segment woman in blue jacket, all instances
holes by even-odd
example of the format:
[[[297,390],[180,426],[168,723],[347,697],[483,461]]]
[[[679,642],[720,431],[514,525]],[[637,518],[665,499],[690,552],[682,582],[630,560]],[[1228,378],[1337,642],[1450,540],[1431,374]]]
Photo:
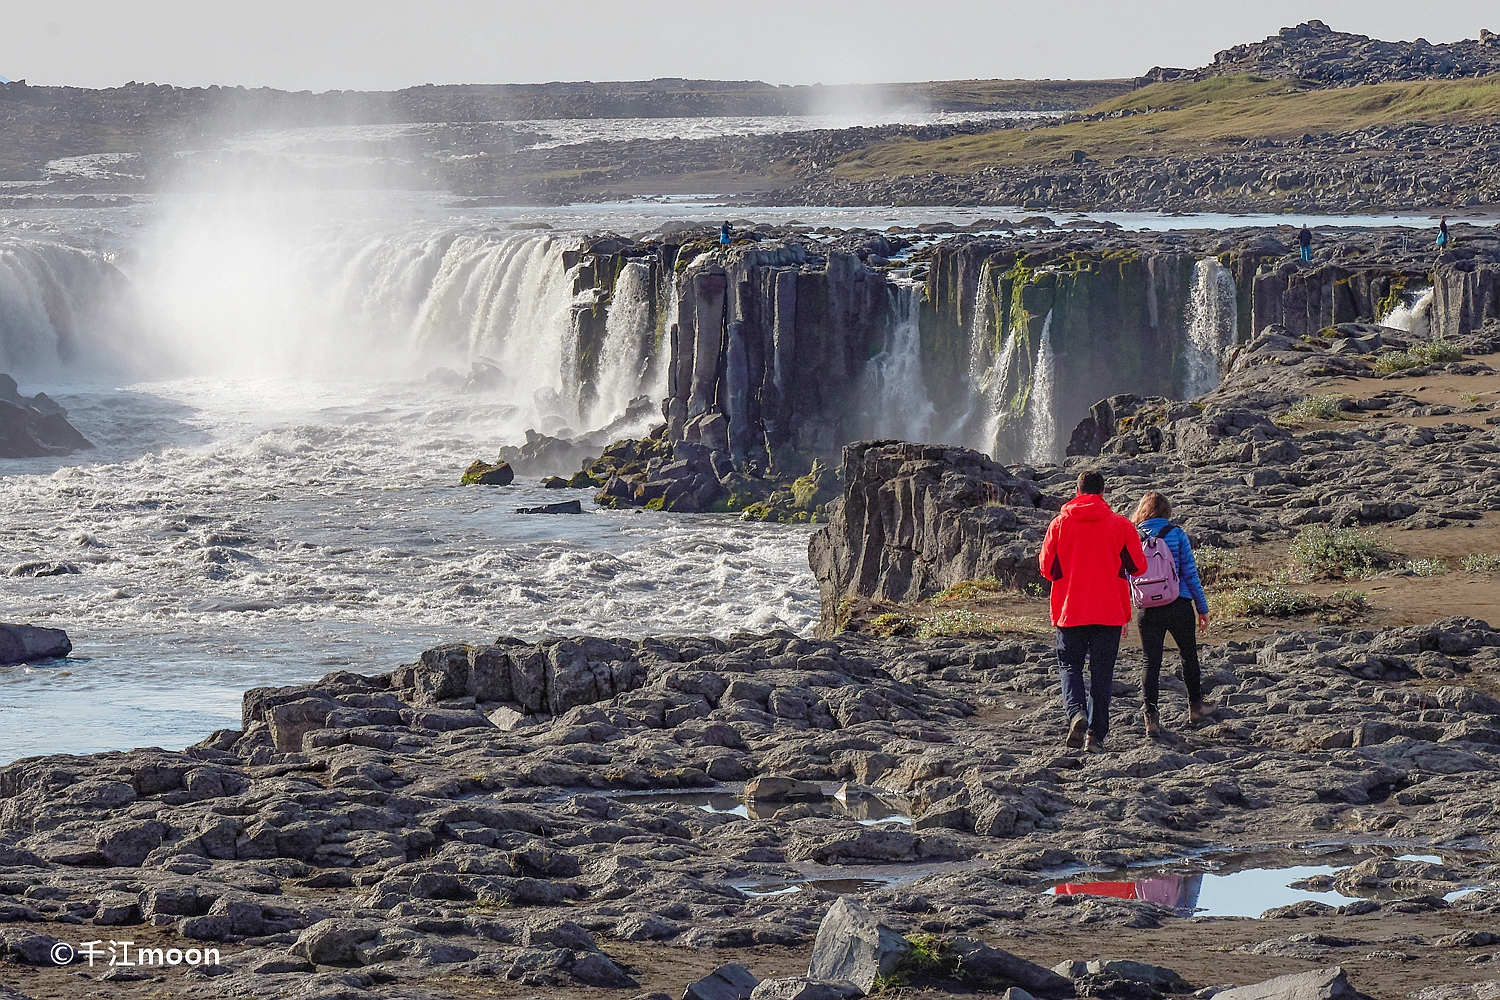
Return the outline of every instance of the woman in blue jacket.
[[[1146,734],[1154,738],[1161,731],[1158,707],[1159,681],[1166,634],[1171,634],[1181,654],[1183,679],[1189,698],[1188,725],[1196,725],[1210,713],[1202,702],[1200,668],[1194,624],[1195,610],[1197,628],[1206,629],[1209,621],[1208,606],[1199,577],[1191,543],[1183,529],[1170,523],[1171,506],[1162,494],[1153,491],[1145,493],[1131,518],[1147,538],[1160,533],[1175,559],[1179,583],[1179,598],[1170,604],[1140,610],[1137,620],[1146,663],[1143,687]]]

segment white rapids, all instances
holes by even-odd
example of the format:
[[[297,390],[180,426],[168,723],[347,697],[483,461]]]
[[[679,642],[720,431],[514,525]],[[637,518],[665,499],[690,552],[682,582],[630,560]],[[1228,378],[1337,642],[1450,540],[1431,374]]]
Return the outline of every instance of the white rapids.
[[[570,276],[562,256],[577,236],[506,232],[480,219],[328,217],[311,205],[187,199],[92,245],[66,231],[0,239],[0,360],[28,394],[45,390],[98,448],[64,458],[4,461],[0,472],[0,604],[5,619],[66,628],[76,647],[66,662],[0,669],[0,763],[31,754],[191,744],[218,727],[238,727],[240,694],[250,686],[306,682],[332,670],[387,671],[441,640],[593,633],[617,636],[811,629],[818,614],[817,588],[806,563],[808,527],[744,522],[721,516],[597,510],[589,493],[544,491],[533,476],[507,488],[459,487],[458,475],[469,462],[521,441],[524,430],[581,432],[616,420],[636,395],[660,396],[665,373],[652,352],[651,287],[645,267],[626,266],[614,291],[593,391],[581,392]],[[466,375],[471,360],[494,366],[478,392],[426,374],[441,365]],[[514,509],[579,496],[583,515],[526,517]]]

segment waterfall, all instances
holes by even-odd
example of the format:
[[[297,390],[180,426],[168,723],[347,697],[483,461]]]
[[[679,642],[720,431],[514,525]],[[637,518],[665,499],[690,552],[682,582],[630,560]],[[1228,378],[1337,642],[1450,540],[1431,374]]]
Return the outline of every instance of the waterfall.
[[[1378,320],[1380,325],[1409,332],[1415,339],[1428,339],[1430,332],[1429,313],[1434,300],[1435,287],[1418,288],[1403,291],[1401,303],[1393,308],[1388,314]]]
[[[630,400],[645,393],[658,396],[664,393],[666,385],[656,385],[653,373],[665,374],[663,365],[658,364],[654,349],[653,296],[650,265],[639,261],[628,261],[617,277],[606,319],[606,330],[597,365],[597,388],[587,422],[589,426],[602,426],[625,413]]]
[[[1000,432],[1011,410],[1010,396],[1012,381],[1012,372],[1019,341],[1017,330],[1014,326],[1009,326],[998,359],[981,377],[978,388],[984,416],[977,448],[994,457],[998,454]]]
[[[101,255],[58,243],[42,240],[0,240],[0,372],[45,369],[79,360],[103,360],[89,357],[92,352],[114,354],[107,333],[128,292],[128,285],[116,267]]]
[[[1226,361],[1236,342],[1238,325],[1237,308],[1237,290],[1231,273],[1216,258],[1205,258],[1194,265],[1192,276],[1193,285],[1187,311],[1188,353],[1183,395],[1189,399],[1210,392],[1218,386]]]
[[[878,438],[895,438],[919,442],[929,440],[935,408],[929,397],[922,371],[919,319],[923,285],[909,281],[893,281],[888,287],[889,304],[883,349],[866,364],[869,389],[867,397],[873,408],[872,435]]]
[[[1055,361],[1050,340],[1052,313],[1050,309],[1044,321],[1028,401],[1028,410],[1032,418],[1028,440],[1027,461],[1034,465],[1054,463],[1058,460],[1055,421],[1053,410],[1055,390]]]

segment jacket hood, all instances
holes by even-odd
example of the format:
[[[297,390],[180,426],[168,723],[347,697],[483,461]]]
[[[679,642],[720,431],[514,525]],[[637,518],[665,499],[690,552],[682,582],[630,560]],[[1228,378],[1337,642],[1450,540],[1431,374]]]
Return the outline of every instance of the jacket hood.
[[[1099,494],[1081,494],[1065,504],[1060,511],[1063,516],[1082,521],[1098,521],[1110,516],[1114,513],[1112,509]]]

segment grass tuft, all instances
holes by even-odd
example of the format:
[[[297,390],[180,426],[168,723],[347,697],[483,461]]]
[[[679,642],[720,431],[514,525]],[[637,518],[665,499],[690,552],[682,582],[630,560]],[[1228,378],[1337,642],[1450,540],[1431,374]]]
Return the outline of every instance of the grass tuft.
[[[1216,613],[1219,617],[1236,618],[1265,617],[1288,617],[1309,612],[1317,609],[1319,603],[1309,595],[1275,584],[1255,584],[1239,587],[1225,594],[1215,595]]]
[[[1407,560],[1402,567],[1418,577],[1436,577],[1447,573],[1451,570],[1448,565],[1440,560],[1426,558]]]
[[[1373,362],[1376,371],[1386,374],[1407,370],[1421,366],[1463,360],[1463,355],[1461,350],[1445,342],[1439,341],[1413,344],[1408,350],[1378,355]]]
[[[1204,546],[1195,551],[1196,561],[1202,583],[1207,586],[1234,580],[1246,580],[1252,578],[1255,574],[1247,556],[1238,550],[1209,546]]]
[[[1342,403],[1347,397],[1335,394],[1327,394],[1309,397],[1295,403],[1284,413],[1273,418],[1273,422],[1280,426],[1287,427],[1300,426],[1317,422],[1343,419]]]
[[[999,592],[1004,588],[994,576],[981,579],[960,581],[946,588],[934,596],[931,600],[938,603],[957,601],[967,601],[977,599],[981,594]]]
[[[1465,572],[1472,573],[1491,573],[1500,572],[1500,554],[1482,553],[1474,553],[1465,557],[1462,562],[1462,567]]]
[[[1316,524],[1305,527],[1289,546],[1289,553],[1293,568],[1299,578],[1306,579],[1315,578],[1358,579],[1366,577],[1375,569],[1383,554],[1379,544],[1369,532],[1355,528],[1335,528]]]
[[[889,976],[878,976],[870,992],[875,993],[937,979],[959,979],[961,957],[950,948],[947,940],[931,934],[913,934],[906,938],[913,948]]]

